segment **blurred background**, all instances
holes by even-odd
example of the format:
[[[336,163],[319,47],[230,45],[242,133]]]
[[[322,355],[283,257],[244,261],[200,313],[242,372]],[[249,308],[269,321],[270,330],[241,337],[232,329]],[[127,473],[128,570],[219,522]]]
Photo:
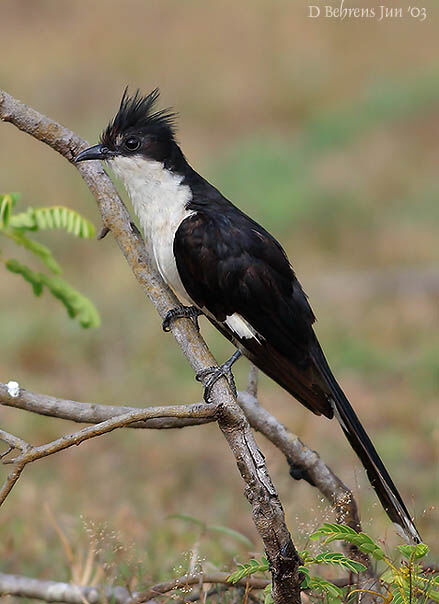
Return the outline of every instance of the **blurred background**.
[[[136,0],[91,2],[47,0],[2,0],[0,87],[94,142],[115,112],[125,85],[147,91],[159,85],[163,104],[179,111],[179,141],[193,166],[277,236],[285,247],[319,319],[317,332],[334,370],[385,461],[436,560],[439,556],[438,517],[439,273],[438,219],[439,55],[437,2],[423,0],[428,16],[424,23],[412,18],[345,20],[308,18],[307,2],[247,0],[213,3],[196,0]],[[100,553],[99,568],[111,581],[131,580],[141,562],[140,584],[165,578],[184,571],[199,530],[194,523],[168,517],[173,514],[188,514],[207,524],[219,524],[240,531],[252,541],[251,547],[224,535],[203,536],[199,555],[206,567],[225,568],[261,549],[233,457],[215,425],[170,432],[126,431],[108,435],[30,466],[0,513],[0,570],[59,580],[71,578],[72,568],[93,545]],[[99,307],[102,328],[84,331],[47,292],[37,300],[22,278],[0,269],[0,381],[16,380],[28,390],[89,402],[144,405],[199,401],[201,389],[170,335],[163,335],[159,319],[133,278],[111,235],[102,241],[82,241],[54,231],[39,238],[52,247],[64,268],[64,276]],[[82,212],[99,227],[99,216],[92,197],[74,169],[52,151],[7,124],[0,125],[0,191],[21,191],[20,207],[63,204]],[[260,402],[319,453],[356,494],[365,530],[390,546],[400,543],[337,424],[312,415],[268,379],[261,378]],[[334,516],[313,488],[291,480],[283,455],[257,436],[285,508],[288,524],[300,548],[306,547],[306,534]],[[72,424],[1,407],[1,426],[37,444],[77,428]],[[231,347],[201,319],[203,333],[218,359],[226,359]],[[235,369],[239,388],[246,385],[248,363],[244,360]],[[25,255],[1,241],[4,257]],[[73,559],[66,554],[59,531],[70,541]],[[378,8],[375,0],[351,5]],[[403,1],[386,5],[406,7]]]

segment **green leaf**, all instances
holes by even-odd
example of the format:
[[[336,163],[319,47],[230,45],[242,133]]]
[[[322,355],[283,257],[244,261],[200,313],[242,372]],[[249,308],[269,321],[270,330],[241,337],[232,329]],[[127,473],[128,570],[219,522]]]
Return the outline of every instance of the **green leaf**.
[[[430,587],[426,590],[427,596],[428,594],[427,600],[428,602],[428,599],[432,600],[435,602],[439,602],[439,592],[431,587]]]
[[[264,604],[274,604],[274,601],[272,595],[272,588],[270,583],[269,585],[267,585],[263,591],[264,597]]]
[[[348,526],[334,523],[325,523],[316,531],[310,535],[310,539],[316,540],[323,536],[329,536],[334,534],[357,535],[358,533]]]
[[[50,249],[44,245],[31,239],[18,229],[13,229],[4,233],[18,244],[21,245],[39,257],[43,262],[53,273],[58,274],[62,272],[61,268],[54,258]]]
[[[249,547],[253,547],[253,544],[246,536],[239,532],[228,527],[217,525],[208,525],[207,530],[223,534],[234,538]]]
[[[44,285],[50,291],[52,295],[61,301],[66,308],[69,316],[73,318],[77,317],[83,328],[94,327],[99,327],[100,323],[100,318],[98,312],[92,302],[59,277],[34,272],[28,267],[15,260],[11,259],[5,263],[7,269],[12,272],[17,274],[21,274],[25,280],[31,284],[35,295],[40,296]]]
[[[428,546],[422,543],[421,544],[413,545],[406,544],[398,546],[397,548],[407,560],[414,559],[420,559],[424,557],[428,554],[430,550]]]
[[[11,272],[18,274],[21,274],[24,279],[31,284],[33,291],[34,295],[39,296],[41,295],[43,289],[43,285],[40,278],[39,274],[34,272],[26,266],[13,259],[10,259],[5,264],[6,268]]]
[[[309,585],[309,589],[321,592],[333,598],[341,599],[343,594],[342,589],[330,582],[320,577],[315,576],[310,578]]]
[[[356,561],[350,559],[345,556],[341,553],[335,552],[328,552],[317,555],[313,561],[318,564],[327,564],[335,566],[341,566],[352,572],[357,573],[363,572],[366,570],[366,566]]]
[[[50,207],[36,208],[30,207],[24,212],[15,215],[10,218],[10,225],[16,228],[24,230],[62,229],[76,236],[83,238],[93,238],[95,234],[95,228],[93,224],[79,213],[69,208],[62,206],[52,206]]]
[[[0,197],[0,228],[4,228],[8,226],[9,222],[10,215],[12,210],[13,202],[11,196],[7,194],[2,194]]]
[[[410,600],[411,600],[410,596],[410,592],[409,588],[399,586],[397,587],[391,591],[392,597],[393,595],[392,604],[409,604]]]
[[[309,569],[307,567],[303,566],[299,566],[299,569],[298,567],[299,572],[303,574],[303,579],[301,585],[301,590],[308,589],[309,585],[309,582],[311,578]]]
[[[314,540],[324,537],[323,544],[327,544],[333,541],[338,540],[346,541],[355,545],[362,551],[369,554],[377,560],[381,560],[385,558],[385,553],[369,536],[364,533],[356,533],[351,527],[334,523],[324,523],[321,528],[320,528],[309,537]]]
[[[227,582],[234,583],[245,577],[250,576],[258,572],[266,572],[268,569],[268,563],[265,557],[261,562],[255,559],[251,559],[249,563],[245,564],[237,564],[238,569],[234,572],[227,578]]]

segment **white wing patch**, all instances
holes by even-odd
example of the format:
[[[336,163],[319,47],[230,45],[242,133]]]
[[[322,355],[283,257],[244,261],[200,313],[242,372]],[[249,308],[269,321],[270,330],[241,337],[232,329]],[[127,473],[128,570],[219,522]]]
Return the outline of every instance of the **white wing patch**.
[[[230,329],[236,334],[240,337],[244,339],[249,339],[253,338],[260,343],[263,338],[242,316],[237,313],[233,313],[231,316],[227,316],[225,322]]]

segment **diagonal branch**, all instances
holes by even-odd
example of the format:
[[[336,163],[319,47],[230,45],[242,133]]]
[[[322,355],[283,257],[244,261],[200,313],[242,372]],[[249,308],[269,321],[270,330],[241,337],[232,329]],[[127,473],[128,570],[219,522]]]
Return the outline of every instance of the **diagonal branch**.
[[[329,500],[336,510],[338,523],[347,524],[356,530],[361,530],[357,507],[351,492],[321,459],[317,453],[309,448],[294,434],[288,430],[270,413],[258,404],[258,400],[248,392],[240,392],[239,403],[252,427],[265,436],[284,454],[288,462],[306,473],[306,480],[315,487]]]
[[[212,391],[212,400],[221,407],[218,424],[235,457],[238,468],[246,486],[245,493],[252,507],[253,520],[262,539],[272,574],[273,599],[276,604],[299,604],[301,579],[298,572],[300,560],[285,523],[283,508],[266,469],[264,459],[257,446],[245,416],[234,399],[226,380],[222,379],[215,384]],[[78,165],[78,170],[97,201],[104,227],[112,232],[134,275],[162,318],[178,303],[176,298],[149,264],[145,247],[139,233],[131,227],[130,215],[117,193],[111,181],[97,161]],[[13,124],[18,128],[50,146],[71,162],[79,151],[88,146],[86,142],[64,127],[20,102],[4,92],[0,91],[0,119]],[[190,319],[175,322],[170,329],[193,369],[198,373],[216,362]]]

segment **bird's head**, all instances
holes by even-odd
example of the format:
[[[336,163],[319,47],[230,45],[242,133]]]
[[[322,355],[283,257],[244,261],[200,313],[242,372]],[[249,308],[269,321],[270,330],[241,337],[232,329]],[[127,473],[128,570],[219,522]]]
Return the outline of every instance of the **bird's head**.
[[[144,97],[138,90],[133,96],[129,96],[126,88],[123,94],[119,109],[116,115],[103,132],[100,139],[100,143],[82,151],[75,159],[76,163],[89,160],[105,160],[109,161],[135,158],[164,163],[170,160],[175,152],[175,114],[167,110],[156,110],[155,106],[159,96],[159,91],[157,88]]]

